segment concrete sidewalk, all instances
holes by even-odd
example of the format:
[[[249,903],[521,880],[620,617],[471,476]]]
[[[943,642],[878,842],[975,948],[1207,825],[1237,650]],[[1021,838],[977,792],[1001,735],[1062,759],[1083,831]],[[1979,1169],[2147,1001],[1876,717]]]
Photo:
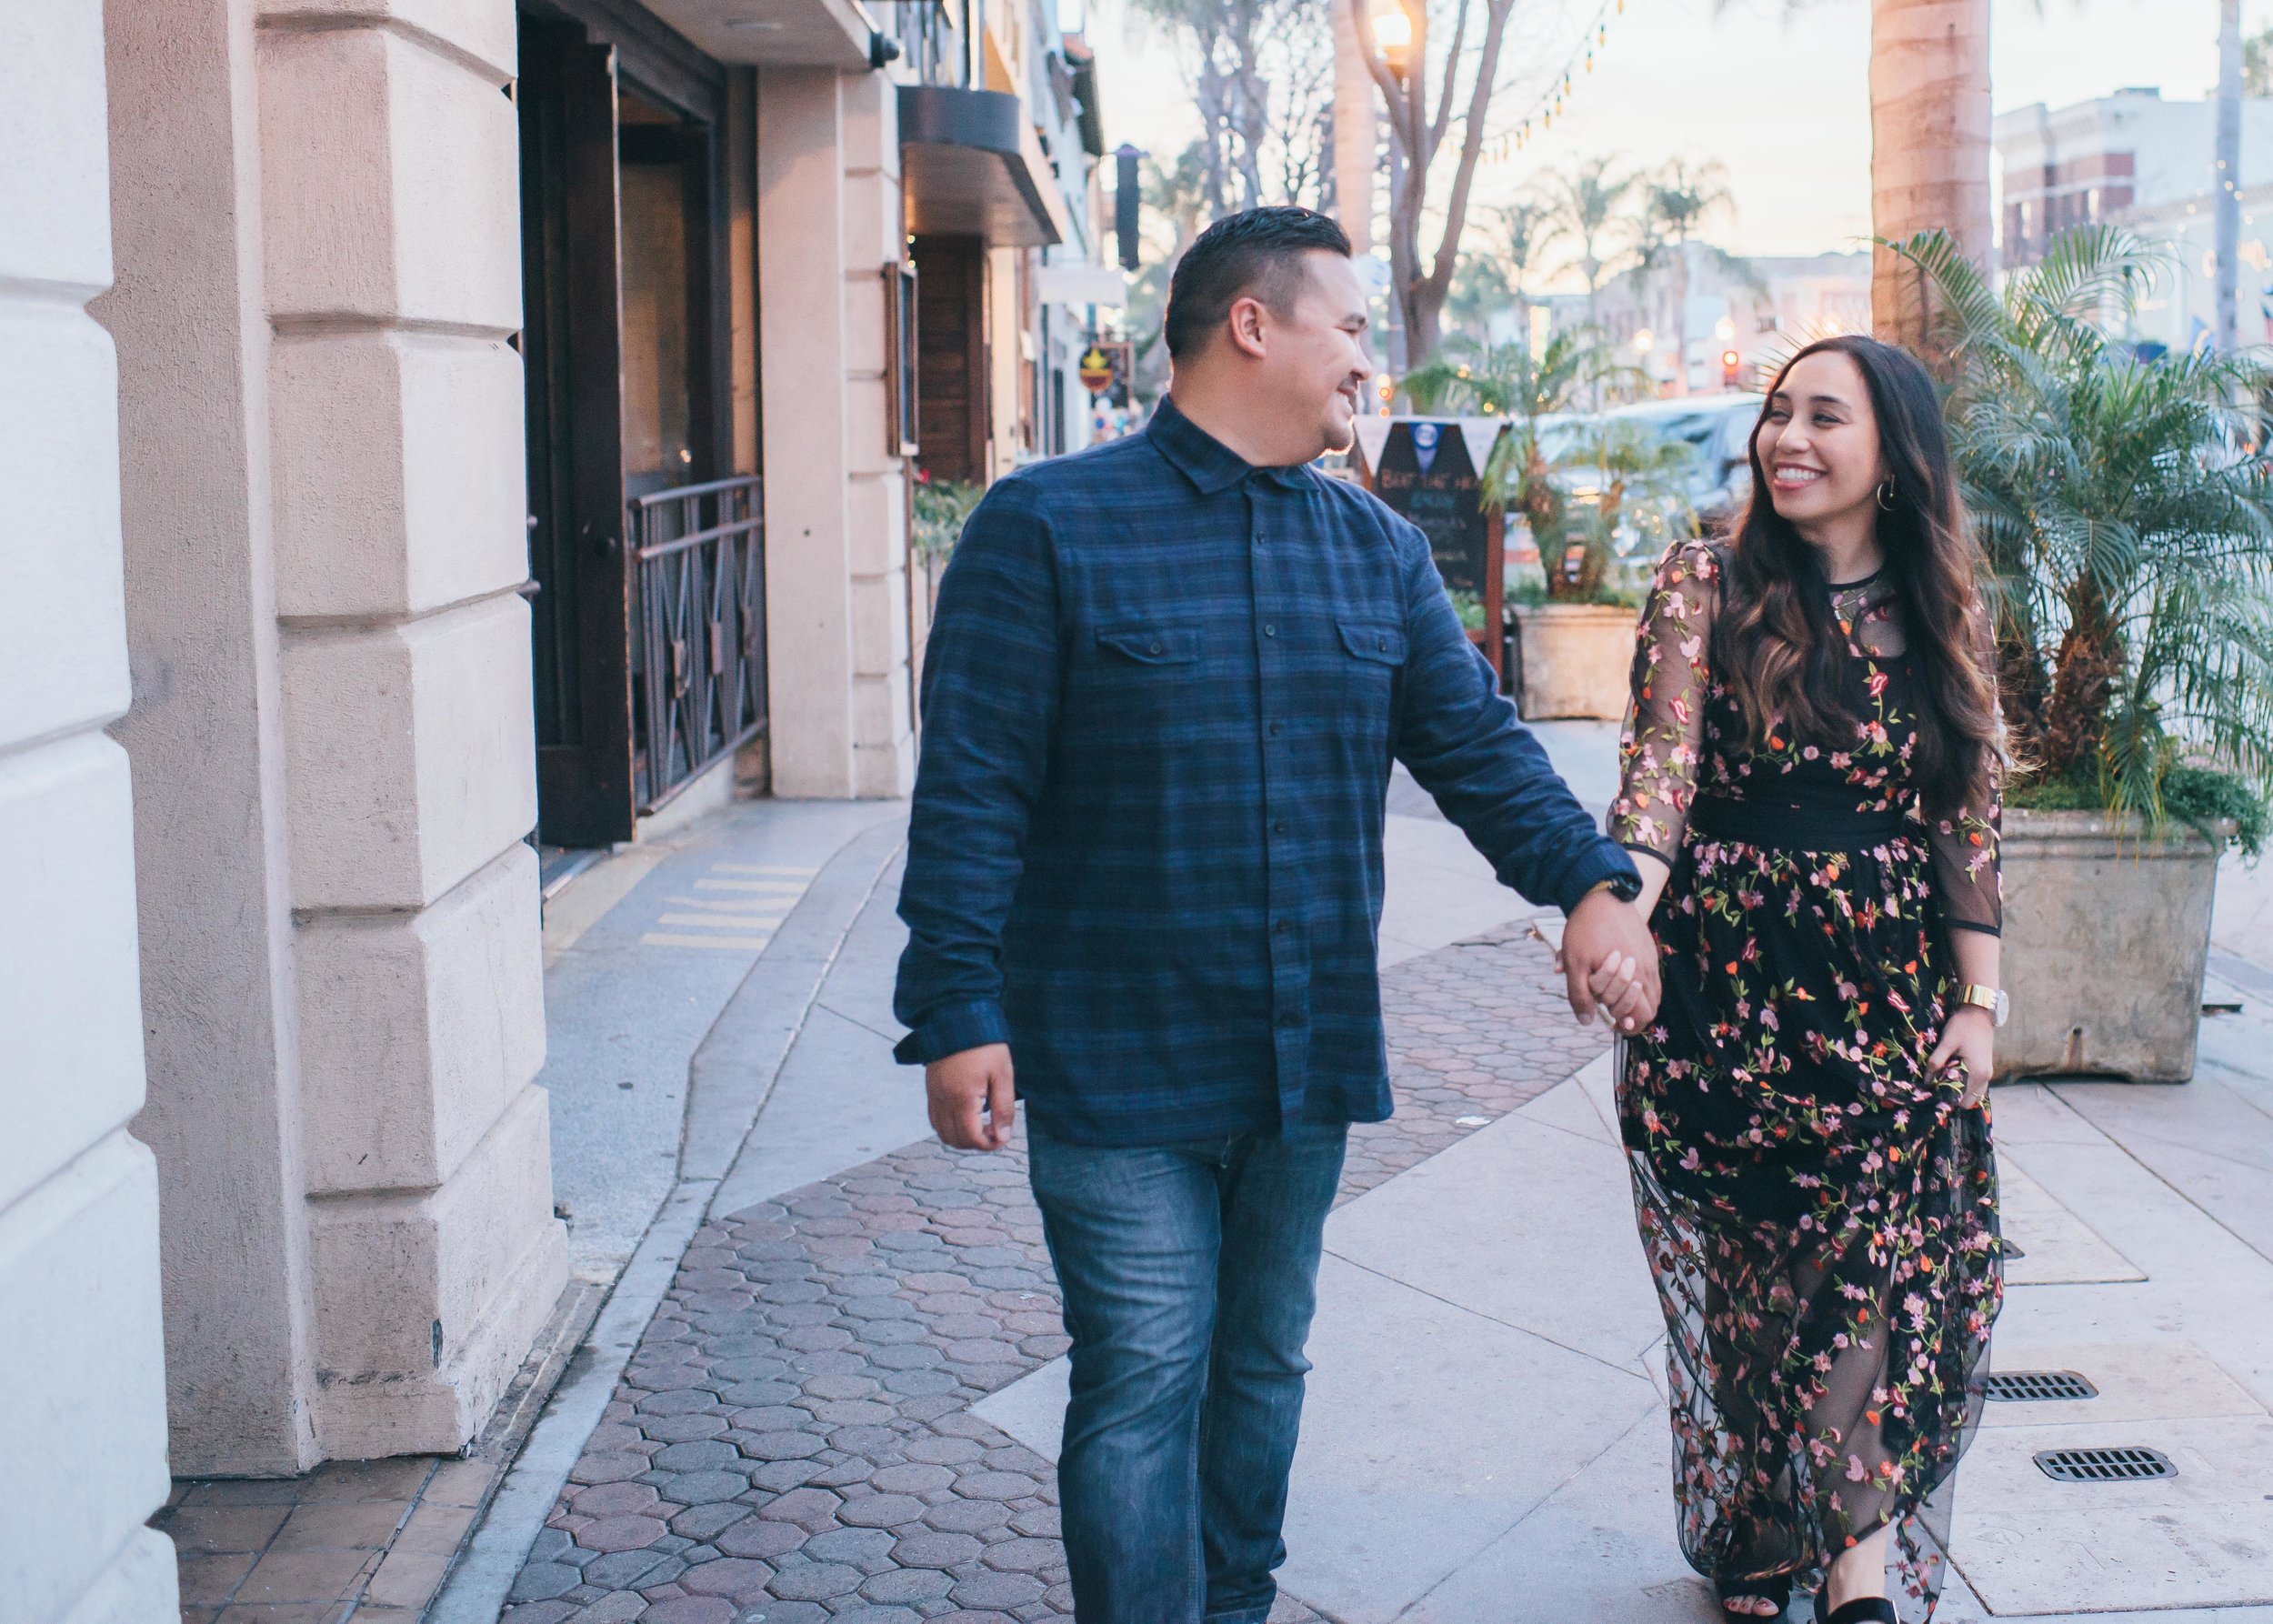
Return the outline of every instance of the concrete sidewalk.
[[[1311,1394],[1290,1511],[1286,1589],[1335,1620],[1479,1624],[1497,1619],[1684,1621],[1717,1614],[1677,1547],[1663,1395],[1662,1326],[1637,1240],[1607,1056],[1528,1105],[1337,1211],[1329,1226]],[[2273,1002],[2250,995],[2239,1012],[2208,1018],[2197,1080],[2178,1089],[2085,1084],[2000,1088],[1994,1098],[2007,1233],[2019,1248],[1992,1357],[1997,1369],[2075,1369],[2099,1389],[2084,1402],[1995,1403],[1960,1479],[1947,1618],[2273,1619]],[[2124,1445],[2155,1447],[2179,1467],[2168,1483],[2061,1485],[2035,1468],[2041,1449]],[[1065,1399],[1062,1360],[987,1399],[977,1411],[1051,1458]],[[2234,865],[2219,914],[2218,945],[2228,955],[2263,950],[2273,919],[2259,877]],[[1568,777],[1588,799],[1605,792],[1605,732],[1548,728]],[[1391,910],[1427,906],[1408,891]]]
[[[595,1054],[556,1048],[562,1109],[596,1113],[556,1128],[581,1263],[597,1276],[631,1260],[601,1328],[482,1533],[486,1544],[429,1619],[484,1620],[509,1593],[514,1624],[801,1624],[834,1617],[996,1624],[1069,1614],[1049,1471],[1065,1388],[1054,1293],[1017,1155],[956,1157],[929,1143],[916,1077],[889,1060],[898,809],[756,805],[697,832],[651,869],[591,891],[562,955],[593,1031],[637,1031]],[[1358,1134],[1328,1240],[1311,1398],[1293,1498],[1283,1618],[1451,1622],[1711,1619],[1717,1610],[1675,1547],[1658,1316],[1637,1243],[1599,1029],[1572,1027],[1529,908],[1403,778],[1392,791],[1382,955],[1398,1118]],[[2273,1619],[2273,1028],[2266,895],[2254,874],[2228,887],[2217,933],[2236,1013],[2206,1023],[2201,1076],[2182,1089],[2069,1084],[1997,1093],[2008,1231],[2022,1248],[1994,1356],[1999,1368],[2078,1369],[2100,1394],[2080,1403],[1996,1405],[1962,1478],[1950,1618]],[[2170,1482],[2062,1487],[2035,1469],[2037,1449],[2093,1444],[2157,1447],[2180,1468]],[[1611,728],[1578,725],[1542,729],[1579,795],[1598,811],[1612,791]],[[682,922],[705,911],[784,921],[761,947],[662,949],[648,935],[726,936],[743,927]],[[675,1085],[693,1136],[672,1164],[651,1148]],[[777,917],[747,907],[754,895],[789,898]],[[750,893],[705,880],[806,886]]]

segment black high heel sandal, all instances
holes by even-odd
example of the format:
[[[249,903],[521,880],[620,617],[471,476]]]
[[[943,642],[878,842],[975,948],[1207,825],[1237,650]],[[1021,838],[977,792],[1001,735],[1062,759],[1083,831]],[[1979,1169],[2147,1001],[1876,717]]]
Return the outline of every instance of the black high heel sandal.
[[[1792,1589],[1789,1575],[1778,1575],[1768,1579],[1717,1580],[1715,1589],[1725,1619],[1782,1619],[1787,1611]],[[1762,1615],[1753,1612],[1737,1613],[1729,1610],[1727,1604],[1733,1600],[1765,1600],[1775,1604],[1777,1611],[1772,1615]]]
[[[1901,1624],[1899,1614],[1892,1601],[1885,1598],[1857,1598],[1834,1609],[1827,1609],[1827,1584],[1815,1594],[1813,1614],[1817,1624]]]

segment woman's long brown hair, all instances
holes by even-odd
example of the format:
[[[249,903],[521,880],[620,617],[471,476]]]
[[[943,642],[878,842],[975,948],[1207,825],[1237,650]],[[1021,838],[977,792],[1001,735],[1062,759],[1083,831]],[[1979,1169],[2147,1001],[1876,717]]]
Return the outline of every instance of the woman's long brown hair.
[[[1854,360],[1867,385],[1893,492],[1877,514],[1877,538],[1907,638],[1921,667],[1913,771],[1928,811],[1939,817],[1984,805],[2000,754],[1988,618],[1978,591],[1979,554],[1966,520],[1939,402],[1926,368],[1906,351],[1868,338],[1847,336],[1811,344],[1788,360],[1769,390],[1761,422],[1795,365],[1810,356],[1834,351]],[[1754,493],[1735,537],[1714,632],[1714,664],[1747,717],[1757,749],[1779,725],[1793,737],[1826,748],[1851,748],[1858,722],[1839,698],[1848,641],[1836,621],[1819,556],[1774,508],[1757,424],[1749,446]]]

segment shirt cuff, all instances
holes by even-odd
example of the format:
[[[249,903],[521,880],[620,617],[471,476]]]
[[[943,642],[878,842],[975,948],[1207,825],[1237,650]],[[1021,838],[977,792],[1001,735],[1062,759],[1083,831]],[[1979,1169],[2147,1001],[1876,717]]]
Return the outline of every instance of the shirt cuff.
[[[968,1049],[990,1044],[1009,1042],[1008,1023],[998,1001],[980,1000],[936,1009],[926,1017],[921,1025],[899,1041],[893,1051],[896,1061],[907,1065],[926,1064]]]
[[[1625,878],[1637,893],[1641,885],[1640,875],[1624,847],[1605,838],[1597,840],[1564,875],[1553,902],[1567,915],[1600,884],[1607,880]]]

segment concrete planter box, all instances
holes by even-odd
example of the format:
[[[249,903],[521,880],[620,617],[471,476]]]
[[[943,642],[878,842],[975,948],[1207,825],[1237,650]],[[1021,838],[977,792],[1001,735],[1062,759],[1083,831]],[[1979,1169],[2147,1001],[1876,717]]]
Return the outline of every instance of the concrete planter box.
[[[2150,839],[2141,820],[2098,812],[2043,812],[2012,808],[2004,817],[2002,849],[2006,928],[2001,974],[2013,1003],[2010,1020],[1996,1039],[1999,1078],[2054,1074],[2110,1076],[2138,1082],[2181,1082],[2193,1076],[2219,847],[2181,825]]]
[[[1530,720],[1587,718],[1617,720],[1623,717],[1627,702],[1638,616],[1634,609],[1612,606],[1548,605],[1516,609],[1521,647],[1522,716]]]

